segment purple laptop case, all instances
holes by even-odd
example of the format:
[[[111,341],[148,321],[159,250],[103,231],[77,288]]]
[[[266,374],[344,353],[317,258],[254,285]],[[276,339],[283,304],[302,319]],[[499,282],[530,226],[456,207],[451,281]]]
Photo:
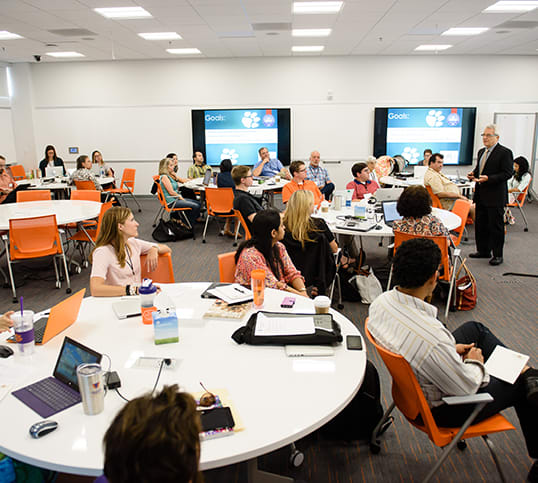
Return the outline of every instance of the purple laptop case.
[[[55,384],[60,385],[67,389],[77,397],[76,401],[58,410],[52,408],[40,399],[38,398],[28,390],[28,386],[13,392],[12,395],[16,397],[25,404],[39,414],[42,418],[47,418],[72,406],[82,401],[80,394],[77,390],[71,388],[52,376],[42,380],[52,379]],[[32,384],[33,387],[36,388],[36,384]]]

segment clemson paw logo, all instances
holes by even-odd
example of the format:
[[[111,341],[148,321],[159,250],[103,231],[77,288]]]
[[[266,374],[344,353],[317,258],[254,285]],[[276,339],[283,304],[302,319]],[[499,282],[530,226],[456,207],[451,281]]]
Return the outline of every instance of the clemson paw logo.
[[[243,114],[242,123],[247,129],[255,128],[259,127],[259,124],[261,119],[256,112],[252,112],[248,111]]]
[[[406,160],[409,163],[413,163],[417,161],[418,161],[419,153],[416,148],[409,147],[405,147],[402,153],[402,155]]]
[[[235,151],[235,149],[229,148],[224,148],[220,156],[221,161],[225,159],[230,159],[232,162],[232,164],[236,164],[237,160],[239,156]]]
[[[444,122],[445,117],[442,113],[442,111],[430,110],[426,118],[426,123],[431,127],[439,127],[443,125],[443,120]]]

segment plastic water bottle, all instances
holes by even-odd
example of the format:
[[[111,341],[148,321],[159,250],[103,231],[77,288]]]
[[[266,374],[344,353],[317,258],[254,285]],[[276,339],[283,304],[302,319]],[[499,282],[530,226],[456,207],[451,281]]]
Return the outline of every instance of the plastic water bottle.
[[[103,166],[101,166],[100,169],[100,177],[105,177],[105,170]]]
[[[151,279],[144,279],[141,286],[140,285],[139,290],[141,305],[141,310],[142,322],[147,325],[152,325],[153,321],[152,317],[152,313],[157,310],[154,301],[157,290],[157,287],[153,284]]]
[[[34,312],[30,310],[23,310],[22,313],[18,311],[11,315],[14,325],[15,333],[15,337],[19,351],[22,356],[28,356],[33,354],[35,349],[34,326],[33,322],[34,316]]]

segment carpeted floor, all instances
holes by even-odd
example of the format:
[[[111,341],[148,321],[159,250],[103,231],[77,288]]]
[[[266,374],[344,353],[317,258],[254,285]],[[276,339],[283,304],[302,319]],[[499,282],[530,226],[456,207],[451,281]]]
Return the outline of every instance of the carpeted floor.
[[[395,423],[384,435],[380,455],[370,455],[367,443],[348,444],[324,440],[317,431],[296,444],[305,455],[305,461],[300,468],[292,469],[288,466],[289,451],[287,447],[260,458],[260,468],[293,477],[300,481],[323,482],[372,482],[421,481],[441,452],[420,431],[413,429],[396,409]],[[477,320],[487,324],[507,346],[531,356],[531,365],[538,366],[538,322],[537,311],[538,279],[516,276],[502,276],[506,272],[518,272],[538,274],[538,258],[536,254],[538,223],[538,207],[536,202],[525,206],[531,230],[525,234],[519,213],[515,212],[517,223],[509,227],[505,248],[505,263],[498,267],[490,267],[486,260],[469,260],[469,266],[478,281],[478,305],[473,311],[450,313],[448,327],[452,329],[469,320]],[[202,224],[197,227],[197,239],[172,243],[174,269],[176,281],[218,281],[217,254],[234,250],[230,239],[217,236],[216,225],[211,221],[206,244],[201,243]],[[481,439],[469,440],[467,451],[455,450],[443,466],[434,481],[493,482],[500,480],[488,451]],[[65,297],[65,291],[54,289],[54,277],[51,267],[46,264],[26,264],[17,268],[18,294],[25,297],[25,307],[40,310],[51,306]],[[504,413],[519,430],[491,436],[510,482],[524,481],[531,464],[514,410],[508,410]],[[203,473],[207,482],[247,482],[247,469],[244,463]],[[141,200],[143,211],[134,215],[140,223],[139,238],[151,239],[152,222],[159,205],[156,200],[145,198]],[[391,402],[390,377],[381,360],[367,341],[368,357],[376,365],[381,377],[383,403],[386,408]],[[364,246],[370,264],[381,272],[386,265],[387,248],[378,246],[377,240],[366,238]],[[368,306],[358,303],[345,302],[343,313],[363,331]],[[81,274],[71,276],[73,291],[85,287],[89,288],[89,269],[84,269]],[[10,289],[1,289],[0,313],[13,308]],[[464,255],[474,251],[473,228],[469,228],[470,243],[460,245]],[[75,481],[74,477],[63,475],[58,481]]]

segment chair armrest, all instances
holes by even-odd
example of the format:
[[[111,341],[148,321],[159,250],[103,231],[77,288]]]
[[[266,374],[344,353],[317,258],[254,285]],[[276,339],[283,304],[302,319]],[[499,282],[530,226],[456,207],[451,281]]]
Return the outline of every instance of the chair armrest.
[[[493,397],[488,393],[477,393],[471,395],[461,396],[457,396],[443,397],[442,401],[449,405],[472,404],[485,403],[493,401]]]

